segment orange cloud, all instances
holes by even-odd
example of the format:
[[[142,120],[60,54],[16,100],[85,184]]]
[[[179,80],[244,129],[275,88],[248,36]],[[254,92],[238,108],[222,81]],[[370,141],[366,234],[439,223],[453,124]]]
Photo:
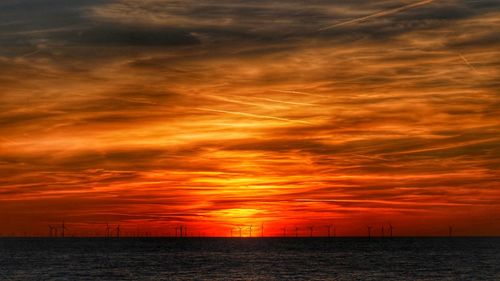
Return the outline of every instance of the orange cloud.
[[[125,235],[151,232],[160,235],[174,235],[175,227],[183,223],[192,234],[228,236],[244,225],[243,234],[248,237],[250,224],[256,236],[263,223],[266,235],[281,235],[284,228],[306,235],[312,225],[317,235],[326,235],[326,225],[336,224],[339,235],[365,235],[365,225],[396,225],[399,235],[447,235],[447,225],[453,225],[457,235],[498,235],[500,146],[499,97],[498,4],[492,3],[420,2],[418,9],[403,9],[400,2],[333,4],[329,1],[318,1],[307,7],[295,0],[279,6],[268,3],[223,1],[184,4],[165,0],[143,1],[127,0],[104,3],[90,3],[70,9],[62,2],[53,9],[66,16],[59,22],[34,16],[25,24],[0,25],[0,233],[47,235],[47,225],[65,220],[74,235],[103,235],[105,223],[120,224]],[[339,27],[316,31],[339,19],[364,19]],[[2,13],[11,20],[19,16],[13,9]]]

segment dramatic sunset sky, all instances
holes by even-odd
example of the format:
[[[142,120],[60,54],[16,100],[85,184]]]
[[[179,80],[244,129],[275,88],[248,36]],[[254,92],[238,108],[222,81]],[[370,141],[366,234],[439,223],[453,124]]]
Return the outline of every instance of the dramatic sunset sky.
[[[169,234],[176,225],[185,224],[193,234],[228,236],[233,227],[253,225],[257,233],[262,222],[267,235],[281,235],[283,226],[307,233],[306,227],[314,225],[316,236],[325,234],[327,224],[336,224],[338,235],[366,235],[366,225],[372,225],[376,234],[382,226],[394,225],[396,235],[446,235],[451,224],[456,235],[500,235],[500,0],[352,0],[348,1],[320,0],[1,0],[0,5],[0,235],[21,234],[47,235],[47,225],[65,221],[72,235],[102,235],[106,224],[121,225],[123,233],[142,231]]]

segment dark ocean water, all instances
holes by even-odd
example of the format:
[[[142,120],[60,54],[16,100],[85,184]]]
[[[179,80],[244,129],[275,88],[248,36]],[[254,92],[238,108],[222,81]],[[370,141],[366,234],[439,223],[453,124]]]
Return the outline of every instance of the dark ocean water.
[[[322,238],[266,238],[262,239],[192,238],[181,239],[169,238],[117,239],[86,238],[42,239],[2,238],[0,242],[0,280],[190,280],[500,280],[500,238],[395,238],[391,239],[341,238],[332,239]]]

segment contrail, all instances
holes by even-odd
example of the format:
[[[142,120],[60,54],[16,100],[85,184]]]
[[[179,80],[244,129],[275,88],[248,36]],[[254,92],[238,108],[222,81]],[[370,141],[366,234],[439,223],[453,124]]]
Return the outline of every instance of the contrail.
[[[11,144],[18,145],[19,145],[19,143],[12,140],[8,138],[4,137],[0,137],[0,140],[2,140]]]
[[[306,121],[283,118],[272,116],[254,114],[235,111],[230,111],[213,109],[205,108],[196,108],[194,109],[205,111],[215,112],[243,116],[257,118],[265,119],[269,119],[283,121],[292,123],[311,124],[313,123],[311,123]]]
[[[272,99],[267,98],[253,97],[253,99],[255,99],[267,101],[278,103],[293,105],[311,106],[317,106],[314,104],[307,103],[295,102],[284,101]]]
[[[465,203],[443,202],[418,202],[396,201],[383,200],[357,199],[317,199],[301,198],[293,199],[293,201],[304,202],[334,202],[343,203],[372,203],[377,204],[400,205],[405,205],[426,206],[464,206],[471,205],[471,203]]]
[[[238,100],[231,99],[219,96],[213,95],[204,95],[204,97],[206,97],[214,99],[228,102],[233,103],[247,105],[255,106],[260,107],[265,107],[265,105],[261,104],[254,103]]]
[[[258,104],[249,102],[231,99],[219,96],[213,95],[205,95],[205,97],[208,97],[216,99],[233,103],[248,105],[263,107],[267,106],[263,104]],[[266,101],[291,105],[293,105],[316,106],[313,104],[296,102],[292,102],[276,100],[267,98],[253,97],[249,97],[252,99]]]
[[[269,91],[284,93],[290,93],[303,95],[319,97],[328,98],[328,96],[323,95],[315,94],[304,92],[292,90],[271,90]]]
[[[41,50],[36,50],[31,52],[18,56],[18,58],[24,58],[32,56],[37,54],[41,52]]]
[[[398,155],[411,154],[418,153],[435,151],[461,147],[472,145],[485,143],[495,141],[500,141],[500,138],[496,137],[492,137],[494,138],[489,138],[471,141],[466,141],[461,143],[442,146],[443,147],[434,147],[419,149],[404,151],[400,151],[391,153],[387,153],[383,155]]]
[[[410,9],[425,5],[430,3],[434,1],[435,0],[423,0],[425,1],[420,1],[415,3],[406,5],[401,7],[387,10],[368,15],[363,17],[357,18],[343,22],[328,26],[318,29],[318,31],[322,31],[337,27],[343,26],[356,23],[362,22],[370,19],[375,18],[386,16],[394,14]]]
[[[154,105],[158,105],[158,103],[138,98],[127,98],[113,97],[112,99],[116,100],[129,102],[133,103],[144,104]]]
[[[458,53],[459,57],[464,61],[466,65],[470,67],[474,72],[478,73],[477,69],[469,62],[467,58],[465,58],[462,54]]]
[[[374,160],[380,160],[388,162],[390,162],[393,160],[388,160],[384,158],[375,156],[370,156],[359,154],[351,154],[351,155],[363,158]]]

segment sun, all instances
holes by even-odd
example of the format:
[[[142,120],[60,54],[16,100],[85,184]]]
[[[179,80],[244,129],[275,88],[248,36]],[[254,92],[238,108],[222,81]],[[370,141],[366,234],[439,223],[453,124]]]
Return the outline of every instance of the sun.
[[[256,223],[255,220],[258,214],[266,213],[265,211],[260,209],[250,208],[232,208],[230,209],[224,209],[211,212],[211,214],[215,219],[231,225],[236,225],[249,224]]]

